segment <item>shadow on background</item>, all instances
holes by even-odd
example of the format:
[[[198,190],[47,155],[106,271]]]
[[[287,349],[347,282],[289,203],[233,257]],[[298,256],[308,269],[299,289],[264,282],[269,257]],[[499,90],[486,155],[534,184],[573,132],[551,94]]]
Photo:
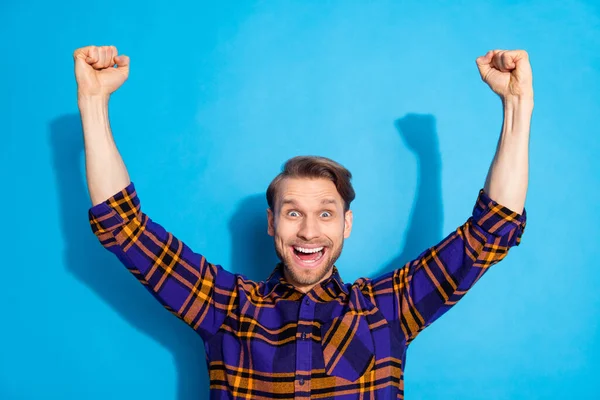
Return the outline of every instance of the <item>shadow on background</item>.
[[[87,213],[91,204],[81,168],[83,153],[83,136],[79,114],[71,114],[54,119],[50,125],[50,141],[52,149],[54,171],[59,192],[61,228],[65,239],[65,257],[67,270],[108,304],[124,319],[138,330],[151,337],[171,352],[178,372],[178,400],[209,399],[209,383],[202,340],[193,330],[162,307],[128,271],[113,254],[104,249],[91,231],[87,218]]]
[[[418,256],[424,251],[443,239],[443,214],[441,184],[441,159],[435,117],[429,114],[408,114],[395,121],[395,126],[408,149],[413,152],[417,160],[417,181],[416,196],[413,202],[409,224],[405,231],[403,248],[398,256],[387,265],[376,273],[372,278],[379,276],[401,267]]]
[[[230,271],[241,274],[254,281],[263,281],[267,279],[279,261],[275,253],[273,238],[267,234],[267,208],[268,206],[265,193],[248,196],[239,203],[234,214],[229,221],[229,227],[232,245]]]

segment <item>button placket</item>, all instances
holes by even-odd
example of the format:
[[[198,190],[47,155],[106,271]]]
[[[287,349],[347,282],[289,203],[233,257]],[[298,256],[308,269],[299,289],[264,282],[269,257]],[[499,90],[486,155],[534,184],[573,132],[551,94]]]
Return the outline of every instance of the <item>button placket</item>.
[[[300,334],[297,336],[296,347],[296,382],[295,380],[296,392],[295,397],[299,399],[308,399],[311,388],[312,354],[312,345],[311,341],[306,340],[310,332],[301,332],[311,328],[314,317],[316,303],[307,296],[299,303],[299,308],[298,323],[297,327]]]

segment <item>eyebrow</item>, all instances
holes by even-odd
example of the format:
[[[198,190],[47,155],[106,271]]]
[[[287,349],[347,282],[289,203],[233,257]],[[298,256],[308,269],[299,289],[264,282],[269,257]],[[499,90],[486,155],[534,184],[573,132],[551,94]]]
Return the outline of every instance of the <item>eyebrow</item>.
[[[284,199],[281,204],[282,206],[286,205],[290,204],[288,205],[298,206],[298,203],[293,199]],[[322,205],[333,204],[337,204],[337,203],[335,199],[328,198],[330,199],[323,199],[321,202]]]

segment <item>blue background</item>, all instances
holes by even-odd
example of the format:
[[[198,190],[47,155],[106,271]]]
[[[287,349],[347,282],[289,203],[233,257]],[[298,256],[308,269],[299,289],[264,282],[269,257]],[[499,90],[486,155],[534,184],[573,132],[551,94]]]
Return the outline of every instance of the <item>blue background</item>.
[[[407,399],[595,399],[596,370],[600,368],[599,175],[600,131],[600,8],[596,2],[523,1],[399,2],[302,1],[254,2],[10,2],[0,4],[0,71],[2,246],[2,328],[0,332],[0,399],[208,399],[208,382],[202,342],[194,332],[161,307],[95,239],[87,223],[88,198],[83,171],[82,136],[76,100],[72,53],[78,46],[113,45],[131,57],[131,77],[110,101],[113,133],[147,213],[211,261],[260,281],[274,266],[272,243],[267,235],[264,190],[287,158],[300,154],[319,154],[338,160],[353,172],[356,192],[354,230],[338,263],[346,283],[397,267],[454,230],[468,218],[491,163],[501,126],[502,104],[479,78],[474,59],[489,50],[523,48],[529,52],[534,73],[535,105],[531,137],[530,186],[526,206],[529,218],[523,241],[452,310],[420,335],[408,351],[406,389]]]

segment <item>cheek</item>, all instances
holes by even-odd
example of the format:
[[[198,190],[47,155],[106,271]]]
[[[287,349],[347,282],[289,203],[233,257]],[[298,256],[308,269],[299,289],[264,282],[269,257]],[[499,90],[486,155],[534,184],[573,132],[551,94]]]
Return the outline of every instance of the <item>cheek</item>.
[[[342,221],[341,225],[337,223],[331,225],[326,227],[323,231],[326,235],[331,240],[337,244],[343,240],[345,232],[344,228],[344,224]]]
[[[275,226],[275,237],[279,239],[280,241],[284,242],[295,236],[295,232],[294,228],[291,224],[285,223],[281,223]]]

